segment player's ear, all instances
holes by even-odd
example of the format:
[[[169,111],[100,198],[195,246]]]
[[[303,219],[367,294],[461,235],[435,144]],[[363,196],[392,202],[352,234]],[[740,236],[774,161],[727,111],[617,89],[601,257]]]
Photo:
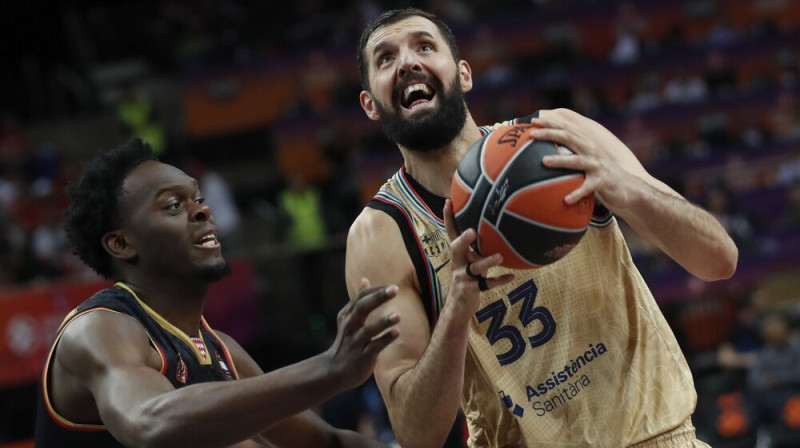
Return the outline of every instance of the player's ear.
[[[458,64],[459,74],[459,78],[463,92],[467,92],[472,89],[473,85],[472,71],[470,65],[465,60],[461,60]]]
[[[131,244],[126,235],[123,231],[118,229],[107,233],[102,238],[102,243],[103,247],[112,257],[124,260],[129,260],[135,257],[137,254],[135,247]]]
[[[361,106],[370,120],[376,121],[380,119],[380,115],[376,107],[373,99],[371,93],[363,89],[359,96]]]

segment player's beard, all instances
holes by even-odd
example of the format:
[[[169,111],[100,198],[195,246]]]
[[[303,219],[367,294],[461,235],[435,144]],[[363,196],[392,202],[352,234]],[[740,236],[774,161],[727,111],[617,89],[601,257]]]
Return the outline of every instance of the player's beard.
[[[449,90],[445,91],[442,84],[438,79],[431,77],[429,81],[436,90],[439,102],[439,107],[431,111],[426,111],[411,118],[405,118],[398,112],[392,111],[376,101],[375,106],[381,117],[381,122],[385,133],[390,140],[412,151],[423,152],[429,152],[449,144],[462,130],[467,118],[467,110],[458,75],[452,80]],[[400,93],[395,91],[395,98],[399,97]]]

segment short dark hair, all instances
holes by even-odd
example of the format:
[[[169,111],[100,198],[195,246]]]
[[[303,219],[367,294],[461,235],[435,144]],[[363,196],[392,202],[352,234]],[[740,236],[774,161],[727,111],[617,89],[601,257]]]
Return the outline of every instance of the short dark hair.
[[[357,59],[359,66],[362,88],[369,91],[368,72],[368,64],[366,60],[365,49],[368,40],[373,33],[380,27],[398,22],[407,18],[415,16],[420,16],[434,23],[444,38],[456,62],[460,61],[460,56],[454,35],[452,31],[447,24],[435,15],[426,11],[410,7],[408,8],[396,9],[385,12],[369,23],[364,30],[360,38]]]
[[[145,161],[157,160],[150,146],[139,138],[134,139],[100,155],[85,165],[83,173],[77,183],[71,183],[67,188],[69,205],[65,213],[64,228],[73,248],[73,252],[88,266],[106,279],[111,279],[114,274],[110,256],[101,244],[102,236],[120,226],[119,205],[124,180],[131,171]]]

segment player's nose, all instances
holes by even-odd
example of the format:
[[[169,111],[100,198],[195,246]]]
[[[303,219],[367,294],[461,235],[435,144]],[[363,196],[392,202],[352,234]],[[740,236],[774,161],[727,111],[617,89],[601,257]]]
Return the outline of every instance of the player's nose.
[[[398,62],[397,67],[399,76],[402,76],[410,72],[415,71],[421,71],[421,65],[418,56],[415,52],[406,50],[408,51],[401,51],[398,56]]]
[[[193,221],[206,221],[210,219],[212,215],[210,207],[205,203],[198,203],[194,208],[191,213],[191,217]]]

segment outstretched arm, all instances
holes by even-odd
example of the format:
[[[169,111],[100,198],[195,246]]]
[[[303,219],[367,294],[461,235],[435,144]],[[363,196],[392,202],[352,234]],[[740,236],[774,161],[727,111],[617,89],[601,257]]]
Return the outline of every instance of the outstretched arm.
[[[570,110],[559,109],[540,111],[540,118],[531,121],[537,128],[530,132],[535,139],[554,141],[573,150],[577,155],[549,156],[542,161],[547,167],[576,169],[587,173],[584,184],[565,198],[568,203],[574,203],[588,194],[595,194],[598,200],[629,224],[632,228],[652,242],[692,274],[703,280],[710,281],[732,277],[738,261],[738,249],[723,227],[710,213],[691,203],[671,188],[648,173],[627,146],[603,126]]]
[[[365,326],[365,319],[371,311],[394,296],[396,288],[377,287],[365,290],[339,313],[339,331],[335,343],[324,353],[272,372],[234,381],[194,384],[176,390],[160,372],[160,363],[141,324],[127,315],[104,311],[95,311],[75,318],[65,330],[56,353],[52,383],[73,384],[78,392],[89,394],[82,400],[70,400],[54,385],[54,405],[59,412],[82,412],[80,403],[95,402],[97,407],[97,415],[113,436],[128,446],[211,447],[227,446],[260,434],[279,422],[366,380],[372,372],[378,353],[397,337],[396,317],[382,317]]]
[[[312,411],[307,410],[298,414],[288,417],[271,427],[266,431],[252,440],[266,447],[316,448],[320,447],[341,448],[389,448],[384,444],[352,431],[334,428]],[[224,333],[217,332],[219,336],[223,338],[235,363],[240,379],[260,376],[264,373],[252,357],[234,340]]]
[[[375,371],[375,378],[388,409],[395,435],[403,448],[442,447],[460,409],[467,345],[468,325],[478,306],[478,283],[466,275],[465,267],[468,260],[473,261],[472,268],[475,273],[485,273],[500,262],[499,256],[480,258],[470,253],[468,245],[475,239],[475,232],[470,229],[451,243],[453,282],[436,325],[432,333],[420,297],[420,285],[396,224],[391,218],[379,211],[368,209],[355,221],[348,237],[346,272],[348,288],[353,295],[358,279],[363,276],[378,282],[390,281],[400,287],[397,298],[386,303],[374,313],[375,317],[395,313],[401,316],[398,339],[379,355]],[[496,286],[511,281],[510,276],[489,280],[489,286]],[[449,228],[454,229],[451,210],[445,217]]]

